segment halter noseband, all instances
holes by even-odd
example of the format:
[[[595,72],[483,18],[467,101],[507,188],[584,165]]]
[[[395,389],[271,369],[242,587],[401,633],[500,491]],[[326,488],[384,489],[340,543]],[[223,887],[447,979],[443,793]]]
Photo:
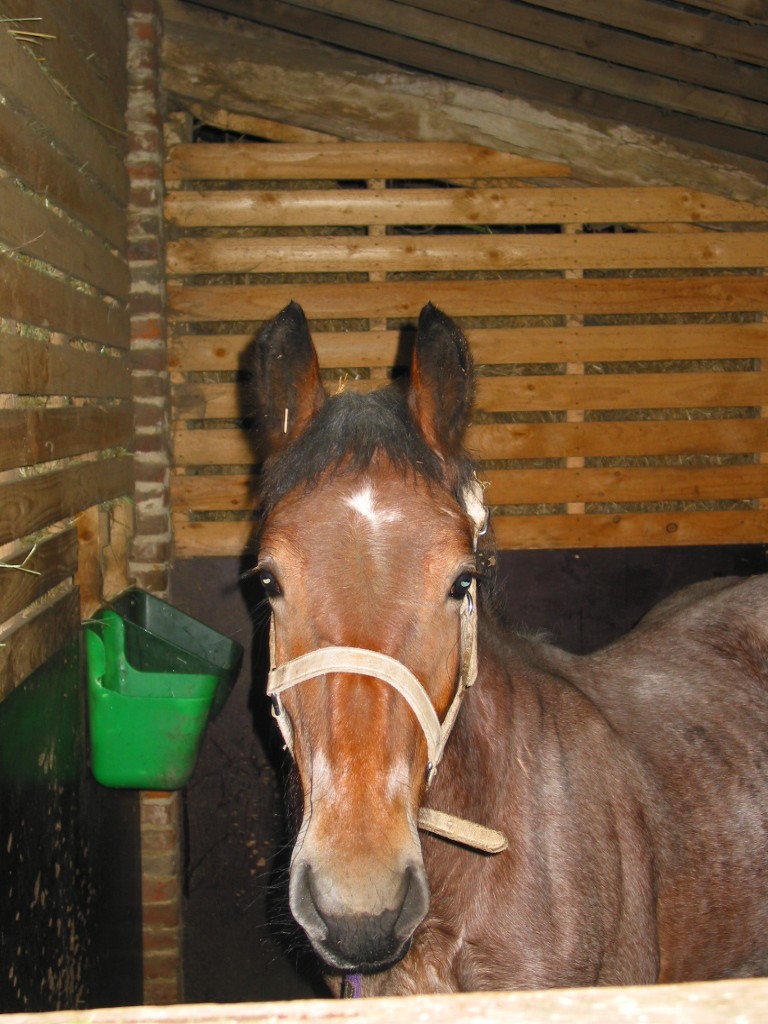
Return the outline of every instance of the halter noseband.
[[[379,652],[357,647],[331,646],[316,649],[277,667],[273,617],[270,626],[270,670],[267,682],[267,694],[272,698],[273,714],[284,738],[286,747],[293,755],[293,726],[282,705],[281,694],[287,689],[306,681],[329,673],[363,675],[381,680],[397,691],[408,703],[424,733],[428,751],[427,788],[434,777],[467,689],[474,684],[477,674],[477,646],[476,582],[474,578],[460,610],[460,662],[458,683],[452,701],[441,723],[425,689],[414,674],[398,660]],[[489,853],[497,853],[507,848],[507,840],[501,833],[443,812],[422,808],[419,813],[419,827],[447,838]],[[473,525],[473,547],[476,552],[478,539],[487,529],[488,511],[483,500],[481,484],[475,478],[464,494],[464,503]]]

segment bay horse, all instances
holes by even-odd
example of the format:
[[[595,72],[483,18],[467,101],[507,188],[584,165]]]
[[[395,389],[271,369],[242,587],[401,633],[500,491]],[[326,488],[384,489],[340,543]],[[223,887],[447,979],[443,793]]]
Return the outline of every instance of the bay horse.
[[[338,995],[345,976],[364,995],[651,983],[755,975],[768,972],[768,576],[697,585],[662,603],[623,638],[592,655],[578,656],[509,630],[493,607],[486,508],[463,442],[472,406],[473,372],[468,343],[454,321],[430,304],[420,314],[409,379],[363,395],[349,392],[326,397],[302,307],[292,302],[259,332],[250,357],[252,413],[263,455],[257,573],[272,614],[269,692],[298,776],[303,805],[290,868],[289,902]]]

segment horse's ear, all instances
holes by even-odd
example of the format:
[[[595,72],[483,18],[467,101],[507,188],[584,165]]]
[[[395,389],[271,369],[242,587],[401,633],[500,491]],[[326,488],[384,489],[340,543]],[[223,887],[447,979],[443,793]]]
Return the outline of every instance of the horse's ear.
[[[257,439],[265,455],[273,454],[302,433],[325,402],[326,396],[320,379],[317,355],[303,310],[297,303],[291,302],[272,320],[263,326],[254,341],[248,356],[247,368],[251,375],[250,396],[251,408],[247,411],[253,416]]]
[[[411,366],[411,375],[408,399],[410,413],[430,447],[444,458],[457,454],[461,448],[471,411],[474,384],[471,353],[466,339],[454,321],[430,303],[421,310]]]

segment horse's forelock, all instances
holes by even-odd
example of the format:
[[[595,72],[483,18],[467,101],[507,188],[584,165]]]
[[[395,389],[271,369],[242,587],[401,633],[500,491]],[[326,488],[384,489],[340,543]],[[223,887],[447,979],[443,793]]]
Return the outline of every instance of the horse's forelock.
[[[449,466],[430,448],[408,415],[406,403],[401,389],[394,385],[365,395],[349,392],[333,396],[313,419],[304,433],[264,467],[260,486],[260,512],[263,517],[285,496],[301,486],[311,489],[327,470],[355,473],[365,472],[381,454],[404,475],[411,473],[449,487],[463,506],[462,491],[472,476],[472,464],[467,456],[457,459]]]

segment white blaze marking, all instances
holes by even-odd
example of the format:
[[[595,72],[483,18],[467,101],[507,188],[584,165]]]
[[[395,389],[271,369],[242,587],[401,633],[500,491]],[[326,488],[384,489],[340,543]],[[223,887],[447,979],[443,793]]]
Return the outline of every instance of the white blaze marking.
[[[378,504],[372,486],[368,484],[362,487],[359,491],[345,500],[345,504],[374,527],[387,523],[395,522],[402,519],[402,514],[397,510],[381,508]]]

